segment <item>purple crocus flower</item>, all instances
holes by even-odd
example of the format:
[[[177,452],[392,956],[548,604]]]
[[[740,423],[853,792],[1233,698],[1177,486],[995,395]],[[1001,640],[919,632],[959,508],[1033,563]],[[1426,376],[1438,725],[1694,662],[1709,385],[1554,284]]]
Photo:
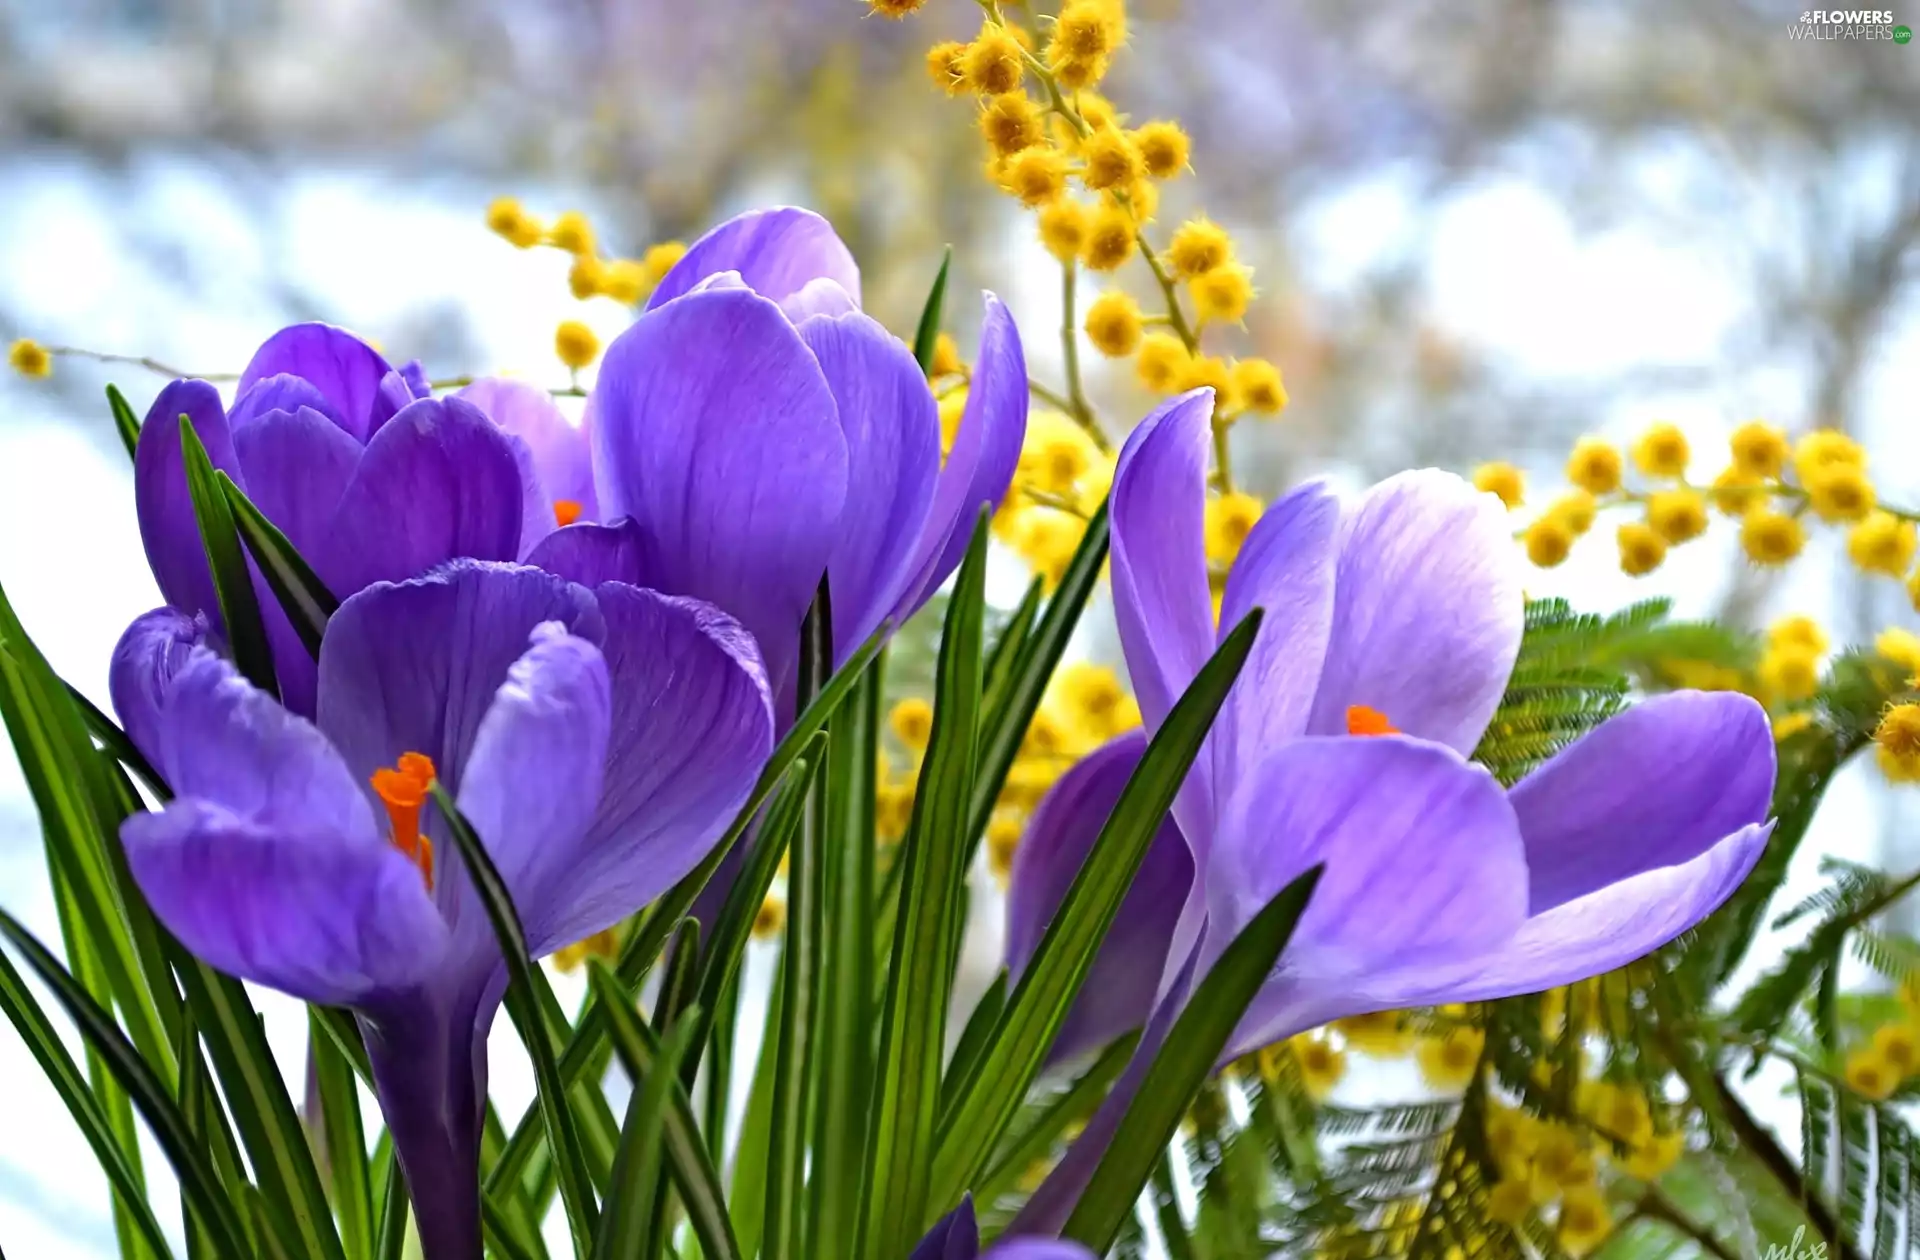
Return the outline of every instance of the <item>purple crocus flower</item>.
[[[185,482],[177,419],[188,416],[215,467],[225,470],[306,558],[329,589],[342,598],[374,582],[414,577],[451,558],[516,561],[558,523],[592,510],[584,434],[565,422],[544,392],[507,382],[482,382],[449,399],[425,397],[426,380],[415,364],[397,372],[372,348],[349,333],[318,323],[284,328],[261,346],[243,373],[230,410],[209,382],[177,379],[162,390],[149,410],[136,450],[136,506],[148,560],[167,604],[187,615],[206,614],[217,633],[220,614]],[[283,697],[294,711],[311,716],[314,702],[315,665],[263,582],[256,582]]]
[[[486,1081],[485,1040],[507,980],[489,920],[426,792],[436,778],[455,798],[507,883],[535,957],[604,929],[646,904],[699,863],[742,804],[773,741],[770,696],[755,647],[736,622],[704,603],[612,582],[590,588],[520,565],[457,561],[417,580],[376,584],[347,599],[331,619],[319,659],[316,721],[277,705],[204,645],[207,622],[164,608],[135,621],[117,650],[110,682],[121,718],[175,793],[164,809],[130,818],[121,829],[132,871],[162,924],[216,968],[306,1000],[355,1009],[364,1030],[384,1112],[412,1191],[428,1260],[470,1260],[480,1254],[477,1170]]]
[[[711,231],[665,276],[639,319],[607,348],[588,408],[598,516],[613,525],[576,525],[549,536],[528,560],[560,571],[619,564],[655,588],[705,599],[735,615],[760,642],[777,695],[791,689],[801,622],[825,573],[830,583],[836,660],[843,660],[886,620],[897,621],[921,606],[963,556],[978,509],[1003,498],[1018,460],[1027,412],[1027,380],[1019,338],[1004,307],[990,293],[965,413],[943,462],[937,402],[907,347],[859,309],[859,274],[851,255],[823,219],[803,209],[779,208],[742,215]]]
[[[1077,1243],[1048,1239],[1023,1238],[1003,1241],[982,1254],[975,1212],[970,1194],[951,1212],[939,1220],[915,1248],[908,1260],[1096,1260],[1092,1251]]]
[[[1628,964],[1682,934],[1722,903],[1752,869],[1768,839],[1775,750],[1763,709],[1744,694],[1680,692],[1650,698],[1577,740],[1509,790],[1468,759],[1500,702],[1523,635],[1522,567],[1501,505],[1454,476],[1432,470],[1396,475],[1350,504],[1315,482],[1275,502],[1250,534],[1225,583],[1220,625],[1229,629],[1255,606],[1267,611],[1258,639],[1176,801],[1173,813],[1193,860],[1189,879],[1172,863],[1144,868],[1153,900],[1182,908],[1177,916],[1122,918],[1105,949],[1165,962],[1131,969],[1131,1004],[1105,994],[1101,1010],[1155,1011],[1133,1071],[1023,1217],[1023,1226],[1044,1230],[1070,1203],[1188,987],[1270,897],[1317,862],[1326,872],[1280,963],[1229,1042],[1230,1059],[1336,1018],[1414,1005],[1494,999],[1563,985]],[[1113,586],[1122,645],[1149,730],[1161,721],[1216,646],[1202,536],[1211,397],[1198,390],[1165,404],[1136,428],[1119,460],[1111,499]],[[1084,857],[1100,818],[1051,819],[1044,804],[1017,870],[1062,891]],[[1115,795],[1141,754],[1139,742],[1109,745],[1091,758],[1077,791]],[[1011,903],[1044,925],[1061,893],[1023,897],[1017,889]],[[1124,1030],[1117,1016],[1098,1035]]]

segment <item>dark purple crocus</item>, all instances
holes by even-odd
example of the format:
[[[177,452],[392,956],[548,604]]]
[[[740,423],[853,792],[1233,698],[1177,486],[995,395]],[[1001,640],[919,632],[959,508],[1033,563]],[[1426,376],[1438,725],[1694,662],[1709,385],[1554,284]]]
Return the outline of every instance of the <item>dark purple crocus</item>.
[[[1219,624],[1229,629],[1255,606],[1267,613],[1251,653],[1172,811],[1193,861],[1191,878],[1170,863],[1146,868],[1155,901],[1181,907],[1176,916],[1122,918],[1105,948],[1163,962],[1133,967],[1131,1005],[1105,994],[1101,1009],[1155,1010],[1140,1063],[1184,996],[1186,977],[1201,975],[1263,904],[1316,862],[1326,870],[1282,960],[1236,1031],[1226,1053],[1233,1058],[1336,1018],[1410,1006],[1502,998],[1574,982],[1632,962],[1691,928],[1725,900],[1753,867],[1769,836],[1775,748],[1763,709],[1744,694],[1678,692],[1650,698],[1574,742],[1508,791],[1469,758],[1501,701],[1524,629],[1521,562],[1500,504],[1453,475],[1430,470],[1397,475],[1350,503],[1314,482],[1275,502],[1251,532],[1227,579]],[[1211,397],[1199,390],[1166,403],[1135,430],[1119,460],[1111,499],[1113,588],[1123,648],[1149,731],[1161,721],[1217,645],[1202,535]],[[1022,1225],[1043,1230],[1070,1204],[1129,1092],[1123,1085],[1025,1214]],[[1062,890],[1084,857],[1096,819],[1031,833],[1022,870]],[[1139,743],[1096,752],[1086,775],[1122,782],[1139,758]],[[1044,925],[1061,895],[1021,897],[1012,900]]]
[[[943,462],[938,405],[907,347],[859,309],[859,270],[826,221],[803,209],[781,208],[742,215],[706,234],[665,277],[636,323],[608,346],[588,408],[598,519],[615,525],[576,525],[547,537],[528,560],[564,572],[576,565],[632,564],[647,586],[706,599],[736,616],[760,642],[777,695],[792,685],[799,628],[824,573],[830,584],[836,659],[843,660],[889,617],[897,621],[921,606],[960,561],[979,509],[1004,497],[1017,462],[1027,415],[1027,380],[1019,338],[1004,307],[989,293],[965,414]]]
[[[132,871],[160,920],[189,950],[221,970],[313,1002],[354,1008],[365,1032],[383,1109],[412,1192],[428,1260],[475,1260],[481,1254],[477,1175],[486,1081],[485,1040],[507,981],[491,925],[427,792],[439,780],[474,827],[509,888],[535,957],[606,928],[643,906],[699,864],[744,801],[772,744],[771,701],[756,648],[735,621],[708,605],[614,582],[589,588],[525,566],[459,560],[417,580],[375,584],[345,600],[330,622],[318,663],[317,718],[309,722],[253,687],[204,642],[207,623],[165,607],[138,620],[121,640],[110,676],[116,709],[175,794],[162,810],[129,818],[121,830]]]
[[[188,615],[202,614],[221,632],[219,608],[188,495],[179,443],[178,417],[188,415],[215,468],[225,470],[306,558],[329,589],[342,598],[374,582],[414,577],[452,558],[516,561],[557,523],[592,513],[592,490],[584,436],[564,420],[544,392],[510,382],[482,382],[451,398],[426,398],[424,375],[394,370],[373,348],[347,332],[319,323],[284,328],[262,345],[242,374],[231,409],[205,380],[178,380],[165,387],[150,407],[136,450],[136,506],[149,563],[168,605]],[[256,581],[283,698],[296,712],[312,715],[315,665],[264,583]]]
[[[1008,1240],[982,1252],[974,1207],[970,1194],[951,1212],[939,1220],[915,1248],[908,1260],[1097,1260],[1092,1252],[1078,1243],[1048,1239],[1027,1238]]]

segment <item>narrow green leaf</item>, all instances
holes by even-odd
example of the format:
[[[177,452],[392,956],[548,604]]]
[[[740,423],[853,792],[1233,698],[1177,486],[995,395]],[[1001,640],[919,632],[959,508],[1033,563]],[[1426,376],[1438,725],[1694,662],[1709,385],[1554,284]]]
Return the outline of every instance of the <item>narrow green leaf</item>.
[[[246,1182],[243,1160],[201,1049],[190,1009],[183,1013],[181,1032],[176,1042],[176,1057],[180,1067],[179,1109],[187,1119],[200,1146],[210,1152],[213,1167],[234,1206],[236,1216],[244,1222],[247,1209],[241,1188]],[[182,1192],[182,1216],[187,1225],[189,1254],[195,1258],[214,1255],[214,1246],[190,1199]]]
[[[743,1260],[734,1236],[720,1179],[698,1130],[686,1092],[676,1078],[671,1080],[663,1128],[663,1142],[668,1170],[695,1235],[708,1260]],[[615,973],[597,960],[589,960],[589,981],[600,997],[600,1008],[607,1012],[612,1041],[630,1080],[640,1084],[650,1077],[661,1060],[657,1040],[632,1008],[624,987]]]
[[[667,966],[654,1006],[653,1025],[672,1034],[684,1031],[691,1045],[701,1044],[707,1024],[705,1013],[694,998],[698,990],[701,951],[699,922],[691,917],[680,920],[666,952]],[[649,1247],[633,1254],[633,1260],[655,1260],[664,1253],[674,1218],[670,1184],[664,1179],[655,1177],[642,1188],[650,1208]],[[690,1098],[698,1064],[679,1057],[674,1065]],[[636,1092],[641,1086],[637,1080],[632,1083]]]
[[[162,1229],[148,1206],[143,1177],[124,1149],[99,1099],[80,1073],[55,1030],[6,956],[0,953],[0,1006],[73,1118],[115,1191],[115,1203],[126,1212],[156,1256],[169,1258],[171,1251]]]
[[[853,698],[830,725],[828,759],[822,788],[825,810],[820,851],[825,887],[821,903],[826,924],[815,1053],[819,1068],[808,1198],[806,1256],[830,1255],[856,1233],[873,1058],[875,968],[873,959],[875,860],[874,812],[885,657],[881,657],[866,671]]]
[[[933,1202],[954,1202],[986,1161],[1038,1074],[1145,856],[1258,634],[1262,614],[1257,608],[1229,633],[1155,733],[1009,999],[998,1027],[942,1118],[940,1149],[935,1161]]]
[[[407,1239],[410,1202],[403,1170],[398,1159],[393,1157],[389,1146],[380,1222],[374,1253],[375,1260],[402,1260]]]
[[[489,1248],[503,1260],[533,1260],[533,1254],[517,1238],[514,1225],[491,1196],[483,1196],[481,1206],[483,1227]]]
[[[134,745],[124,731],[71,684],[64,684],[68,696],[80,716],[87,731],[101,746],[105,753],[135,773],[157,797],[164,801],[171,796],[163,780]]]
[[[952,258],[952,250],[950,246],[944,252],[943,259],[925,303],[917,326],[913,349],[914,356],[924,374],[931,370],[935,345],[940,329],[944,300]]]
[[[239,535],[306,649],[317,659],[326,623],[340,602],[318,577],[282,532],[259,510],[223,470],[215,473],[220,493],[234,521]]]
[[[1112,1244],[1135,1205],[1155,1163],[1176,1132],[1181,1118],[1200,1086],[1214,1070],[1236,1025],[1279,959],[1311,897],[1323,868],[1317,864],[1285,887],[1237,935],[1191,995],[1143,1077],[1102,1158],[1061,1234],[1103,1254]]]
[[[1008,973],[1002,968],[976,1003],[948,1061],[944,1076],[940,1115],[944,1121],[956,1099],[959,1088],[967,1083],[992,1040],[1005,1009],[1008,996]],[[991,1148],[991,1141],[983,1137],[982,1142]],[[934,1202],[943,1201],[936,1191]]]
[[[201,1217],[222,1257],[242,1258],[251,1254],[245,1231],[210,1168],[206,1164],[191,1131],[157,1076],[116,1026],[110,1015],[89,998],[73,978],[20,923],[4,911],[0,911],[0,933],[8,938],[78,1026],[85,1040],[94,1047],[137,1107]],[[7,969],[17,984],[18,975]]]
[[[1121,1037],[1108,1045],[1080,1077],[1053,1097],[1027,1103],[989,1169],[978,1181],[977,1201],[991,1203],[1012,1192],[1022,1177],[1062,1139],[1070,1127],[1090,1116],[1128,1063],[1139,1040],[1138,1032]]]
[[[742,1254],[751,1257],[759,1253],[766,1201],[766,1185],[778,1051],[777,1039],[763,1035],[734,1154],[730,1184],[729,1205],[730,1218]],[[780,970],[776,969],[771,983],[764,1027],[776,1027],[783,1016],[784,992]]]
[[[317,1080],[326,1149],[326,1168],[331,1181],[332,1201],[340,1232],[343,1249],[349,1260],[370,1260],[375,1236],[368,1163],[355,1076],[351,1064],[325,1029],[321,1009],[309,1007],[309,1052]]]
[[[105,389],[116,430],[126,450],[130,460],[136,458],[141,423],[117,386],[110,384]]]
[[[937,668],[933,727],[900,860],[904,866],[874,1088],[858,1255],[883,1260],[909,1253],[925,1228],[945,1032],[958,936],[955,926],[969,843],[960,826],[974,790],[975,755],[981,693],[987,516],[983,511],[956,580],[942,636]]]
[[[1030,639],[1042,602],[1045,588],[1043,579],[1036,577],[1029,585],[1020,603],[1002,628],[989,651],[984,673],[985,711],[990,715],[1003,708],[1007,691],[1013,677],[1013,668]]]
[[[209,458],[189,418],[183,414],[179,421],[186,479],[204,551],[212,576],[227,641],[236,669],[259,689],[277,698],[278,692],[271,651],[233,516]]]
[[[980,741],[979,764],[967,820],[968,843],[971,847],[983,835],[999,794],[1047,686],[1062,658],[1107,558],[1109,539],[1108,505],[1105,500],[1089,520],[1083,536],[1039,622],[1019,648],[983,724]]]
[[[768,1025],[768,1034],[775,1039],[777,1058],[768,1160],[767,1203],[762,1250],[764,1260],[789,1260],[803,1253],[803,1193],[807,1146],[807,1116],[817,1018],[815,1006],[822,996],[825,880],[821,847],[826,826],[826,798],[818,772],[807,775],[808,801],[792,842],[787,888],[788,910],[782,962],[783,987],[787,996],[779,1023]]]
[[[522,925],[509,893],[487,851],[441,785],[436,783],[431,792],[486,910],[508,970],[506,1004],[533,1063],[540,1108],[545,1121],[549,1143],[556,1155],[561,1191],[577,1255],[589,1253],[598,1223],[598,1209],[579,1136],[538,1003]]]
[[[651,1254],[660,1220],[655,1191],[660,1179],[662,1138],[670,1096],[683,1057],[694,1042],[700,1021],[682,1017],[667,1035],[651,1073],[634,1085],[623,1127],[608,1199],[609,1208],[604,1217],[594,1251],[595,1260],[619,1260]]]

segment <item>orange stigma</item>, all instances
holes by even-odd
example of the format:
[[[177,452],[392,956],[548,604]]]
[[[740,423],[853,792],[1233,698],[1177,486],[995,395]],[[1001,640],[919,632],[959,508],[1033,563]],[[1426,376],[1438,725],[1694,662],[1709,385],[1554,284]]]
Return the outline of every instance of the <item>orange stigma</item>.
[[[583,514],[583,504],[578,501],[567,499],[556,499],[553,504],[555,516],[558,526],[564,527],[573,523]]]
[[[1363,705],[1357,705],[1346,708],[1347,734],[1355,736],[1377,736],[1401,733],[1381,711]]]
[[[390,822],[391,843],[419,867],[428,890],[432,890],[434,860],[431,840],[420,832],[420,812],[437,775],[431,758],[416,752],[407,752],[400,757],[395,767],[378,769],[371,777],[371,785],[385,806]]]

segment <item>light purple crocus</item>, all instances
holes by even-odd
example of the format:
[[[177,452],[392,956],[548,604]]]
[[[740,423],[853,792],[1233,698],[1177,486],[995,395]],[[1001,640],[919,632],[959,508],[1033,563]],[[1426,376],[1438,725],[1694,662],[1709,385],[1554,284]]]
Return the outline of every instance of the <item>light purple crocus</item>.
[[[1410,1006],[1501,998],[1566,984],[1631,963],[1692,927],[1727,899],[1752,868],[1768,840],[1775,751],[1764,710],[1744,694],[1679,692],[1649,698],[1567,746],[1509,790],[1469,759],[1500,703],[1523,635],[1522,565],[1500,503],[1452,475],[1431,470],[1397,475],[1350,503],[1314,482],[1275,502],[1251,532],[1226,581],[1218,631],[1211,616],[1203,528],[1211,398],[1199,390],[1168,402],[1136,428],[1119,460],[1111,500],[1113,586],[1122,645],[1148,730],[1157,727],[1223,635],[1257,606],[1266,620],[1172,812],[1194,863],[1190,880],[1168,863],[1149,895],[1178,916],[1122,918],[1105,948],[1165,962],[1132,968],[1132,1005],[1105,994],[1101,1008],[1154,1009],[1136,1070],[1197,978],[1268,899],[1317,862],[1325,871],[1278,967],[1232,1035],[1229,1059],[1336,1018]],[[1016,870],[1064,891],[1102,819],[1055,817],[1043,803]],[[1023,1217],[1023,1228],[1045,1231],[1070,1204],[1124,1104],[1135,1069]],[[1072,789],[1110,800],[1139,759],[1140,742],[1096,751]],[[1025,897],[1016,888],[1011,903],[1044,926],[1061,894]]]
[[[1005,308],[989,293],[965,412],[944,462],[937,404],[908,347],[859,309],[859,274],[851,255],[824,220],[807,210],[778,208],[738,216],[701,238],[663,279],[640,318],[607,348],[588,407],[599,521],[556,531],[528,559],[564,571],[612,552],[655,588],[705,599],[735,615],[759,640],[778,696],[792,687],[800,626],[824,573],[830,584],[836,662],[844,659],[889,618],[897,622],[922,605],[959,563],[979,509],[1004,497],[1018,460],[1027,415],[1027,380],[1019,337]]]
[[[1001,1242],[983,1253],[980,1249],[979,1232],[972,1197],[964,1196],[959,1206],[938,1221],[915,1248],[908,1260],[1097,1260],[1093,1252],[1078,1243],[1049,1239],[1023,1238]]]
[[[216,468],[223,469],[289,539],[334,594],[343,598],[374,582],[414,577],[452,558],[517,561],[558,522],[593,515],[592,486],[583,431],[567,423],[544,391],[511,382],[481,382],[450,398],[432,399],[416,364],[397,371],[371,346],[339,328],[311,322],[282,329],[260,347],[242,374],[230,410],[212,384],[190,378],[163,388],[148,412],[136,450],[136,508],[150,565],[168,605],[190,616],[203,613],[218,631],[223,630],[182,467],[178,422],[186,414]],[[255,581],[283,699],[299,714],[313,713],[315,664],[263,581]]]
[[[530,567],[459,560],[417,580],[375,584],[347,599],[331,619],[318,664],[317,718],[311,722],[272,700],[204,644],[207,622],[163,608],[136,621],[116,652],[111,679],[116,710],[175,793],[160,811],[133,816],[121,829],[131,870],[160,920],[191,951],[218,969],[313,1002],[353,1008],[365,1033],[381,1102],[413,1196],[428,1260],[473,1260],[480,1255],[477,1157],[486,1090],[486,1040],[507,976],[487,915],[425,789],[437,777],[472,824],[507,885],[535,957],[606,928],[643,906],[699,864],[743,802],[773,741],[770,697],[756,648],[733,619],[700,602],[612,582],[589,589]]]

